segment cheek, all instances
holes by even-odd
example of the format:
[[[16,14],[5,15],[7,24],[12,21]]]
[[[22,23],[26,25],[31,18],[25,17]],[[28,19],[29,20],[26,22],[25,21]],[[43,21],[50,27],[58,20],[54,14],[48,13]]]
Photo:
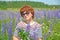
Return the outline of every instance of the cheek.
[[[28,15],[26,19],[31,19],[32,17],[32,15]]]
[[[32,17],[32,14],[28,15],[31,17]]]
[[[27,19],[31,19],[32,18],[32,14],[30,14],[25,17],[23,18]]]

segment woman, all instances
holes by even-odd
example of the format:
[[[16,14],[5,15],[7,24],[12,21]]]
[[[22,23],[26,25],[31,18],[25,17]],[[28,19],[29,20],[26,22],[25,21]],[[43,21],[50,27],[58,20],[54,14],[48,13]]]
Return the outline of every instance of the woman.
[[[38,23],[33,20],[34,18],[34,11],[32,7],[28,5],[26,5],[24,6],[20,9],[20,13],[24,20],[25,21],[21,21],[18,23],[13,36],[13,40],[21,40],[21,38],[19,36],[18,32],[20,32],[20,29],[23,28],[24,30],[25,31],[26,31],[28,23],[30,26],[30,27],[27,31],[29,30],[29,38],[32,40],[42,40],[42,33],[41,24]]]

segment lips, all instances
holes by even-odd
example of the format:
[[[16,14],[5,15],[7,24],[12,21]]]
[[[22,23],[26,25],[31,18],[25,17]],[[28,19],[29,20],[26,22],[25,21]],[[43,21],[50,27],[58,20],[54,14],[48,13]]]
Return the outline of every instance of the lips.
[[[26,19],[28,16],[25,16]]]

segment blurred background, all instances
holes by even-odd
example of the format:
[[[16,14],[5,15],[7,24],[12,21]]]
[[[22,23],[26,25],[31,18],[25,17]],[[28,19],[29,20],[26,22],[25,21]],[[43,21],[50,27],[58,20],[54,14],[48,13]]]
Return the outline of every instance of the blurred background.
[[[34,20],[41,24],[43,24],[42,29],[42,31],[43,35],[42,33],[43,39],[44,40],[59,40],[60,38],[60,2],[59,4],[60,0],[0,0],[0,40],[12,40],[13,33],[18,22],[22,20],[23,20],[21,16],[19,11],[22,6],[27,5],[31,5],[34,9],[35,15],[33,16],[35,16]]]

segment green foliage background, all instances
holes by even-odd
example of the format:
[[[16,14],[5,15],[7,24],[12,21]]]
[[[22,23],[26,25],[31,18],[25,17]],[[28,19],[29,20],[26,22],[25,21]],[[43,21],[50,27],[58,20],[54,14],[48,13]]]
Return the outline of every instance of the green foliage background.
[[[46,8],[53,9],[51,8],[59,9],[60,7],[60,5],[48,5],[41,2],[36,2],[24,1],[0,1],[0,9],[4,9],[11,8],[19,8],[24,5],[30,5],[34,8],[45,8],[48,9]]]

